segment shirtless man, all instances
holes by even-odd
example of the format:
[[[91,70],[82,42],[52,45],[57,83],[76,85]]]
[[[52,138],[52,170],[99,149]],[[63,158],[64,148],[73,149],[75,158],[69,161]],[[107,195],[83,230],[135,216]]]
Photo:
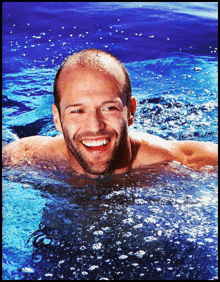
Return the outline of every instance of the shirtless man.
[[[138,133],[132,134],[128,133],[128,128],[133,122],[136,109],[136,100],[131,95],[131,85],[127,71],[121,62],[111,54],[97,49],[89,49],[71,55],[62,64],[57,72],[54,84],[54,93],[55,103],[52,107],[55,126],[62,134],[54,137],[40,136],[27,137],[13,142],[3,148],[3,165],[7,166],[28,164],[35,165],[42,163],[66,163],[74,171],[92,178],[112,173],[122,173],[130,169],[152,164],[168,161],[177,161],[189,167],[199,169],[207,166],[214,166],[218,165],[217,156],[217,144],[210,142],[186,141],[170,141],[145,133]]]

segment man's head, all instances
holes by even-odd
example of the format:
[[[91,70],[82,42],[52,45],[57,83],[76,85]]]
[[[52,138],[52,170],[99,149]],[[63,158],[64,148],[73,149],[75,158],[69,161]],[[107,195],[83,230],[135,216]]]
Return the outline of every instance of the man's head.
[[[127,127],[132,124],[136,107],[135,99],[131,97],[131,89],[129,77],[125,68],[120,61],[110,54],[96,49],[90,49],[74,54],[66,59],[58,71],[56,77],[54,86],[55,102],[53,106],[54,122],[57,129],[63,133],[73,167],[77,167],[79,172],[83,171],[93,175],[97,175],[107,173],[125,165],[129,156],[129,145]]]
[[[79,52],[73,54],[66,58],[59,68],[56,74],[54,82],[54,96],[55,104],[60,111],[60,93],[58,83],[60,75],[63,69],[65,69],[71,66],[74,67],[79,66],[86,67],[92,69],[101,71],[105,73],[109,73],[119,81],[120,81],[121,92],[126,94],[126,103],[127,107],[129,106],[131,97],[131,85],[129,76],[127,71],[123,64],[113,55],[104,51],[97,49],[92,48],[92,49],[83,50]]]

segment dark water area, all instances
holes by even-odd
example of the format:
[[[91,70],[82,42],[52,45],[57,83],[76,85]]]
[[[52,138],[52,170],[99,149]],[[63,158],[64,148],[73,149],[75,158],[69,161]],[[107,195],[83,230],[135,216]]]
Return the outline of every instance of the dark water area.
[[[218,240],[218,172],[193,171],[177,163],[150,166],[120,175],[114,175],[94,180],[60,169],[46,171],[31,167],[16,167],[3,170],[3,240],[2,280],[117,280],[122,279],[135,280],[218,280]],[[54,136],[58,134],[54,126],[51,107],[53,102],[53,81],[58,67],[66,57],[74,52],[89,48],[97,48],[114,54],[125,64],[131,78],[132,92],[137,101],[137,112],[130,130],[150,133],[167,139],[209,141],[218,144],[218,33],[217,2],[30,2],[3,2],[2,7],[2,140],[4,145],[23,137],[35,135]]]
[[[6,246],[4,256],[6,262],[8,257],[13,257],[4,273],[14,279],[31,280],[43,279],[48,280],[87,280],[96,279],[111,280],[126,279],[130,280],[181,279],[210,279],[217,276],[216,263],[217,250],[213,244],[217,237],[217,229],[216,224],[217,210],[212,206],[217,204],[216,189],[216,173],[193,172],[176,164],[174,170],[170,170],[169,166],[162,164],[148,167],[120,175],[105,177],[95,180],[77,176],[61,177],[61,172],[54,171],[50,174],[31,169],[12,169],[10,174],[5,174],[5,185],[4,210],[9,214],[5,221],[5,225],[12,233],[16,232],[24,243],[20,245],[17,241],[13,242],[14,247],[21,248],[13,254]],[[20,261],[16,261],[18,254],[27,250]],[[12,238],[3,237],[7,247]],[[16,226],[8,226],[11,216]],[[14,198],[20,198],[20,203],[16,202]],[[13,215],[9,212],[13,210]]]

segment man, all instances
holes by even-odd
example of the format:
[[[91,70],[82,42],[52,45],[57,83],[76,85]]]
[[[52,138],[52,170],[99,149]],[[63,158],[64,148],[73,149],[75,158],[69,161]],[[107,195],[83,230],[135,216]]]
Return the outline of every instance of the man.
[[[136,109],[136,100],[131,95],[131,85],[127,71],[121,62],[111,54],[97,49],[89,49],[74,54],[68,57],[60,67],[56,75],[54,85],[54,93],[55,103],[52,107],[55,126],[62,134],[54,137],[38,136],[28,137],[17,140],[7,145],[3,150],[3,164],[7,166],[16,165],[45,163],[53,165],[60,163],[67,163],[73,171],[92,177],[113,173],[122,173],[130,169],[152,164],[168,161],[177,161],[189,167],[199,169],[204,167],[217,165],[217,145],[210,142],[186,141],[169,141],[144,133],[132,135],[128,133],[128,128],[133,122]]]

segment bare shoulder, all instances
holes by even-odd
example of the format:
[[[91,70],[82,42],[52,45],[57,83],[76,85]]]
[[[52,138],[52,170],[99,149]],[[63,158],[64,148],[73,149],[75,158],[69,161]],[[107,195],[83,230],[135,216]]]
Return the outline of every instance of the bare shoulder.
[[[138,132],[132,133],[130,136],[132,144],[137,144],[136,146],[138,148],[134,162],[135,166],[151,164],[166,161],[177,161],[189,167],[199,169],[206,166],[218,166],[218,145],[212,142],[194,141],[188,141],[166,140],[160,137],[152,135],[147,133]]]
[[[131,142],[136,149],[135,158],[133,162],[134,167],[140,166],[142,165],[146,165],[163,162],[166,161],[170,161],[172,158],[172,151],[173,144],[169,141],[162,138],[161,137],[146,133],[142,132],[130,132],[129,135]]]
[[[2,156],[3,166],[7,166],[22,163],[26,161],[31,162],[41,159],[46,158],[50,158],[53,151],[53,156],[57,154],[61,154],[65,147],[63,138],[62,134],[54,137],[44,136],[33,136],[22,138],[18,140],[12,142],[5,146],[2,151]]]

